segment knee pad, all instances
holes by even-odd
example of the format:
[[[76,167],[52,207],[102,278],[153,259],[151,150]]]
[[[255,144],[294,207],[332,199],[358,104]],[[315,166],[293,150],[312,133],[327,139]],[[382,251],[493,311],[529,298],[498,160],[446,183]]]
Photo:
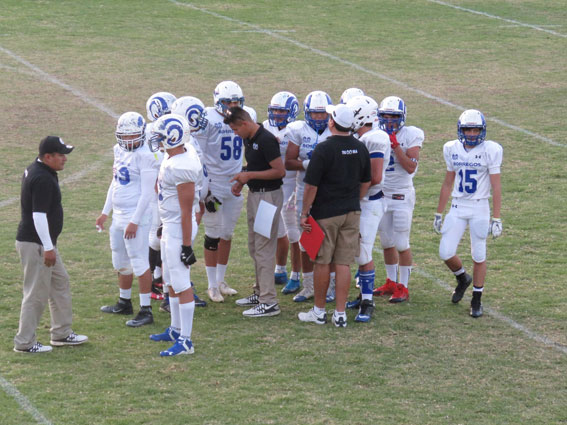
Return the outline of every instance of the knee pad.
[[[393,213],[393,228],[396,233],[405,232],[409,232],[411,224],[411,216],[409,212],[404,210],[394,210]]]
[[[365,265],[371,262],[373,258],[372,255],[373,247],[373,243],[362,240],[361,239],[360,248],[360,253],[358,257],[356,257],[356,260],[357,264],[361,265]]]
[[[298,243],[300,238],[300,234],[299,230],[295,227],[290,229],[289,229],[287,233],[288,237],[290,243]]]
[[[220,238],[212,238],[205,234],[204,241],[204,248],[209,250],[212,251],[217,251],[219,242],[220,242]]]
[[[133,270],[131,266],[126,266],[128,267],[124,267],[117,269],[117,270],[120,275],[129,275],[133,274]]]
[[[399,232],[395,233],[394,237],[395,241],[395,246],[398,252],[402,252],[405,251],[410,248],[409,235],[409,231],[405,232]]]
[[[480,263],[486,261],[486,240],[488,235],[489,225],[489,221],[488,217],[484,218],[471,220],[469,227],[470,228],[471,244],[471,256],[475,262]]]
[[[439,246],[439,256],[441,260],[445,261],[451,258],[456,255],[456,247],[450,246],[445,242],[442,239]]]

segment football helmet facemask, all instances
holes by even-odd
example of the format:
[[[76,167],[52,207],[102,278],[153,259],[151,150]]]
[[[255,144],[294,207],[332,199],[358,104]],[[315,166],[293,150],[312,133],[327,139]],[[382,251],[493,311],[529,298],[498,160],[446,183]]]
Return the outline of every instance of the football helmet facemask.
[[[163,115],[171,113],[171,107],[176,99],[174,95],[168,92],[159,92],[154,94],[147,100],[146,105],[147,116],[150,121],[154,121]]]
[[[458,122],[458,140],[465,145],[474,146],[481,144],[485,141],[486,133],[486,122],[482,113],[477,110],[472,109],[466,110],[460,115]],[[464,130],[470,128],[478,128],[482,131],[477,135],[465,135]]]
[[[394,96],[390,96],[383,99],[380,104],[378,110],[378,115],[380,126],[380,128],[389,134],[397,133],[404,125],[407,117],[407,110],[404,102],[401,98]],[[393,115],[396,117],[386,117],[383,115]]]
[[[150,147],[152,151],[156,151],[160,148],[160,144],[166,150],[175,148],[182,145],[189,140],[190,134],[190,129],[189,124],[186,118],[180,115],[174,114],[168,114],[159,118],[152,127],[150,141]]]
[[[354,112],[354,121],[353,130],[357,131],[367,124],[374,124],[377,120],[378,105],[375,100],[368,96],[357,96],[351,99],[345,104]]]
[[[183,116],[187,119],[191,131],[197,131],[206,127],[208,123],[206,116],[205,106],[201,100],[192,96],[184,96],[177,99],[173,104],[171,108],[171,113]]]
[[[119,117],[116,128],[115,135],[117,142],[120,146],[120,147],[126,151],[134,151],[144,144],[145,137],[146,123],[143,117],[139,113],[133,112],[126,112]]]
[[[332,101],[329,95],[322,91],[313,91],[307,95],[304,101],[304,113],[307,124],[317,132],[322,131],[327,127],[329,118],[325,108],[329,105],[332,105]],[[326,119],[313,119],[311,113],[321,113],[319,112],[326,113]]]
[[[238,84],[232,81],[223,81],[217,85],[215,89],[213,94],[214,100],[214,107],[221,115],[226,116],[226,112],[229,107],[228,103],[234,102],[238,102],[240,107],[244,107],[244,101],[245,99],[242,90]]]
[[[269,106],[268,107],[268,118],[270,126],[281,128],[294,121],[299,113],[299,104],[295,95],[287,91],[283,91],[275,94],[272,98]]]
[[[345,104],[347,104],[349,100],[355,97],[360,96],[364,96],[365,94],[362,89],[356,88],[347,88],[342,94],[340,98],[340,103]]]

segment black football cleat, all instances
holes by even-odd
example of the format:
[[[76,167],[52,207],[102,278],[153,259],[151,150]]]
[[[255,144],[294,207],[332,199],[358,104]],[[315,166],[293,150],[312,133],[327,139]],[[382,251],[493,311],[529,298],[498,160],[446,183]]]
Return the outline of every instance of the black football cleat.
[[[473,281],[472,277],[465,272],[457,277],[456,276],[458,284],[454,291],[452,295],[451,301],[456,304],[462,299],[467,289]]]
[[[483,314],[483,307],[479,296],[478,298],[474,297],[473,298],[471,302],[470,315],[470,316],[474,318],[478,318],[482,316]]]
[[[118,302],[114,305],[103,306],[99,309],[103,312],[113,314],[129,315],[133,314],[133,308],[132,303],[130,299],[119,298]]]
[[[134,319],[132,319],[126,322],[126,325],[132,327],[139,327],[145,325],[154,323],[153,317],[152,310],[151,306],[141,306],[139,312]]]

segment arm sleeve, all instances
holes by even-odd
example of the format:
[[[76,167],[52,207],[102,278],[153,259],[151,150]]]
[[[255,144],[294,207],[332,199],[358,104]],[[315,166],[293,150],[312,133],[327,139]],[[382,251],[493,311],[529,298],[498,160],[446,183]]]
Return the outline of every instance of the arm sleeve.
[[[49,227],[46,213],[40,212],[33,212],[32,217],[33,215],[34,226],[44,248],[44,250],[49,251],[53,249],[53,245],[49,231]]]
[[[104,214],[108,216],[112,210],[112,200],[114,184],[114,180],[112,180],[109,186],[104,206],[102,210],[102,214]]]
[[[147,211],[151,198],[155,196],[155,192],[154,188],[157,177],[157,171],[153,168],[148,169],[141,170],[141,194],[139,199],[137,205],[136,209],[132,217],[131,222],[138,225],[143,214]]]

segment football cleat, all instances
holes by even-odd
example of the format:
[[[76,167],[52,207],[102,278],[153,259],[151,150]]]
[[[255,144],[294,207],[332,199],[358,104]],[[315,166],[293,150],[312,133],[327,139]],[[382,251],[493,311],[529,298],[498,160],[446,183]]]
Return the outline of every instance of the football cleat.
[[[361,302],[359,311],[355,319],[356,322],[365,322],[363,323],[369,322],[372,316],[375,306],[374,302],[371,300],[366,300],[366,299]]]
[[[483,313],[483,307],[481,302],[481,298],[482,292],[473,292],[473,296],[471,301],[470,316],[474,318],[482,317]]]
[[[312,322],[319,325],[322,325],[327,323],[327,316],[326,312],[319,314],[316,313],[313,308],[306,312],[302,312],[298,313],[298,319],[303,322]]]
[[[130,299],[119,298],[118,302],[114,305],[110,306],[111,305],[103,306],[100,309],[102,312],[114,314],[129,315],[133,314],[133,308],[132,303]]]
[[[472,277],[465,272],[462,274],[456,277],[458,284],[453,293],[451,299],[452,303],[458,303],[463,297],[467,289],[472,282]]]
[[[207,293],[210,300],[214,302],[224,302],[224,299],[220,292],[219,288],[217,287],[211,287],[207,289]]]
[[[361,299],[361,294],[359,294],[356,299],[355,299],[351,301],[347,301],[346,306],[347,309],[355,309],[360,307],[361,302],[362,298]]]
[[[230,287],[229,287],[227,283],[223,281],[219,283],[219,288],[220,292],[222,295],[231,296],[237,294],[238,292],[234,289]]]
[[[281,293],[285,294],[289,294],[294,293],[298,291],[301,285],[299,279],[295,280],[290,278],[284,288],[283,287]]]
[[[396,288],[397,283],[389,279],[387,279],[385,284],[373,290],[373,296],[383,296],[392,295],[394,292]]]
[[[303,279],[303,288],[298,294],[294,296],[293,301],[296,302],[304,302],[313,297],[314,295],[313,280],[313,276],[310,276]]]
[[[162,287],[158,286],[159,284],[152,282],[151,291],[151,299],[158,300],[163,300],[164,298]]]
[[[150,340],[159,342],[162,341],[175,341],[179,338],[180,334],[179,332],[174,330],[172,327],[167,327],[165,331],[159,334],[152,334],[149,336]]]
[[[161,303],[159,307],[159,311],[163,312],[170,313],[169,295],[167,294],[165,294],[164,298]]]
[[[164,351],[160,351],[160,356],[164,357],[168,357],[172,356],[181,355],[194,354],[194,348],[191,340],[187,338],[183,338],[179,337],[173,346]]]
[[[274,273],[275,284],[279,285],[286,284],[288,280],[287,272],[283,272],[281,273]]]
[[[153,317],[152,310],[151,306],[141,306],[139,312],[134,319],[132,319],[126,322],[126,325],[130,327],[139,327],[145,325],[154,323]]]
[[[399,303],[407,301],[409,298],[409,292],[407,288],[402,284],[398,283],[395,290],[389,300],[390,303]]]
[[[199,297],[194,292],[194,296],[195,306],[198,307],[205,307],[207,306],[207,302]]]

